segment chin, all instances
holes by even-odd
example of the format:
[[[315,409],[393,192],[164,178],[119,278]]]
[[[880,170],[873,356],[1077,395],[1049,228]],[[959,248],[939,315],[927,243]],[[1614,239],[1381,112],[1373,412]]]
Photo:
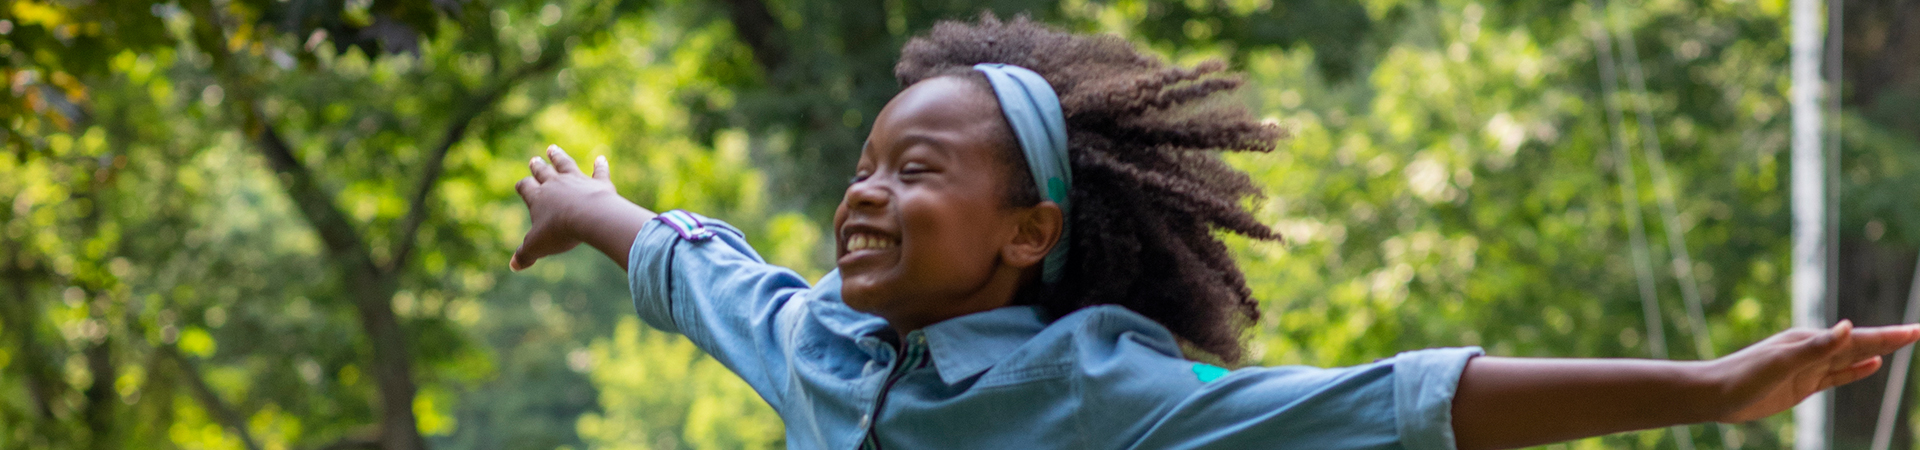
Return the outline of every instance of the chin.
[[[843,278],[840,298],[848,307],[861,312],[871,313],[875,311],[878,296],[870,281],[864,280],[847,279]]]

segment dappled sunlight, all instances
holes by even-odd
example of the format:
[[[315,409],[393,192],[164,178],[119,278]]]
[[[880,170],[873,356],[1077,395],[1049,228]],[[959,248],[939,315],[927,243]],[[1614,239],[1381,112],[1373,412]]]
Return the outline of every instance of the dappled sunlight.
[[[373,446],[526,449],[716,449],[785,447],[782,419],[744,382],[683,337],[645,327],[635,314],[626,274],[587,246],[513,273],[506,264],[532,223],[514,185],[549,144],[585,163],[605,155],[618,193],[647,209],[693,211],[737,226],[761,257],[813,281],[833,270],[831,218],[877,112],[900,87],[892,76],[901,45],[942,19],[976,17],[979,5],[748,0],[765,18],[704,1],[488,2],[18,2],[0,15],[0,53],[8,86],[0,109],[0,331],[0,448],[302,449]],[[1490,355],[1692,359],[1731,352],[1788,326],[1787,2],[1627,2],[1599,11],[1580,4],[1310,0],[1069,1],[989,4],[1004,17],[1017,12],[1078,32],[1111,32],[1182,65],[1223,58],[1247,81],[1237,99],[1289,135],[1274,150],[1224,156],[1266,192],[1243,200],[1284,242],[1224,236],[1264,314],[1244,332],[1249,364],[1347,366],[1430,347],[1483,346]],[[1920,147],[1913,108],[1918,75],[1858,87],[1841,113],[1840,233],[1849,245],[1906,256],[1920,239]],[[1647,85],[1614,99],[1647,106],[1657,127],[1609,132],[1590,27],[1602,19],[1636,38]],[[1697,448],[1785,448],[1794,441],[1787,416],[1730,426],[1679,428]],[[1661,329],[1648,332],[1631,259],[1627,198],[1645,206]],[[1555,449],[1674,448],[1673,428],[1559,443]],[[1643,134],[1664,147],[1663,159],[1616,160],[1610,138],[1641,146]],[[1681,280],[1697,280],[1705,329],[1689,322]],[[1897,271],[1875,260],[1846,266],[1864,274]],[[1643,182],[1623,195],[1621,172]],[[1879,57],[1850,46],[1847,58]]]

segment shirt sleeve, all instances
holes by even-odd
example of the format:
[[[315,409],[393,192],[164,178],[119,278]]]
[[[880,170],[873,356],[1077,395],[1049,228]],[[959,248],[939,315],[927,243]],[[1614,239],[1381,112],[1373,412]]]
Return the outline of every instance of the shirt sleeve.
[[[786,365],[779,323],[780,313],[810,289],[806,281],[792,270],[766,263],[747,243],[740,231],[722,222],[676,210],[649,221],[637,235],[629,253],[629,285],[638,315],[653,328],[685,335],[694,344],[736,373],[770,401],[777,401],[781,384],[776,381]]]
[[[1449,348],[1408,352],[1370,364],[1344,368],[1278,367],[1241,369],[1203,385],[1161,416],[1134,448],[1286,448],[1452,450],[1456,448],[1451,423],[1451,406],[1460,376],[1468,360],[1483,353],[1477,348]]]

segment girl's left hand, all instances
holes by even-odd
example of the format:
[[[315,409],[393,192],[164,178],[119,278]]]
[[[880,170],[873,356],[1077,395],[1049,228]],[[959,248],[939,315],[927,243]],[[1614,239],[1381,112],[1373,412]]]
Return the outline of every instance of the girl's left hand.
[[[549,146],[546,151],[550,164],[537,157],[529,162],[531,175],[519,181],[514,187],[528,206],[531,226],[521,245],[510,258],[510,268],[516,271],[525,269],[544,257],[570,250],[584,241],[591,242],[591,230],[602,225],[591,219],[596,210],[612,208],[607,202],[627,203],[614,191],[604,158],[595,158],[592,175],[583,172],[573,159],[557,146]],[[616,261],[624,264],[624,258],[614,257]]]
[[[1723,409],[1714,414],[1714,420],[1721,422],[1745,422],[1769,416],[1789,409],[1814,393],[1865,378],[1881,367],[1883,355],[1920,340],[1920,325],[1913,324],[1855,329],[1850,321],[1843,321],[1829,329],[1791,329],[1712,362],[1708,368],[1712,380],[1718,380],[1725,400]]]

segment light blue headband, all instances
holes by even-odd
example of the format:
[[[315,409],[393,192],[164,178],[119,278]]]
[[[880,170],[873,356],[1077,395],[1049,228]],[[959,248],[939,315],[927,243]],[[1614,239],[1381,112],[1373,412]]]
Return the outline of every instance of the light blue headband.
[[[1062,209],[1063,219],[1070,217],[1068,195],[1072,182],[1067,150],[1066,128],[1059,98],[1047,81],[1037,73],[1022,67],[999,63],[974,64],[974,69],[984,74],[995,92],[1002,110],[1016,136],[1037,186],[1046,200],[1054,202]],[[1063,273],[1069,247],[1068,220],[1063,220],[1061,236],[1043,262],[1042,281],[1048,285],[1057,282]]]

